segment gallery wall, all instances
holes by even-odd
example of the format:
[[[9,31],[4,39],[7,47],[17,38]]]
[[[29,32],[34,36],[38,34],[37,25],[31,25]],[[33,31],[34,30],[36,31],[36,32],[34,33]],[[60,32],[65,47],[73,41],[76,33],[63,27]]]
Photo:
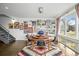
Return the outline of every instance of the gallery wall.
[[[17,40],[27,40],[25,36],[27,33],[25,34],[23,30],[17,29],[9,29],[9,23],[12,23],[12,19],[11,19],[7,17],[1,17],[0,15],[0,24],[1,24],[10,31],[8,32],[13,35],[16,39]],[[28,22],[32,20],[35,21],[39,19],[45,20],[49,19],[53,21],[55,19],[51,18],[15,18],[15,21],[18,22],[23,23],[23,21],[28,21]],[[37,30],[38,30],[38,29],[37,28]]]

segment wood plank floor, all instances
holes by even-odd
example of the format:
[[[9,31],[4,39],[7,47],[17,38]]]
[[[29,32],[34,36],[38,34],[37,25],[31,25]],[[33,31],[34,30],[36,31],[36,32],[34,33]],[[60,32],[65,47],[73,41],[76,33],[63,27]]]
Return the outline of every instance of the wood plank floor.
[[[27,44],[28,43],[24,40],[17,40],[11,44],[7,45],[6,45],[1,42],[0,43],[0,56],[17,56],[17,53],[24,48]],[[62,45],[58,45],[58,46],[62,51],[64,56],[66,54],[68,56],[72,55],[71,56],[75,54],[73,53],[69,50],[67,48],[68,52],[66,51],[64,50],[66,50]]]
[[[25,46],[26,46],[26,41],[24,40],[18,40],[12,43],[13,44],[6,45],[1,42],[0,43],[0,56],[16,56],[19,51]]]

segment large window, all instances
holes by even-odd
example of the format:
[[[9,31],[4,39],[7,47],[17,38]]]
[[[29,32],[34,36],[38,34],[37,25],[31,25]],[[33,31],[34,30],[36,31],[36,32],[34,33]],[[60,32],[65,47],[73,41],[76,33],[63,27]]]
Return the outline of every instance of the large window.
[[[76,37],[76,23],[75,25],[76,21],[76,15],[74,14],[72,14],[66,17],[67,21],[67,36],[74,38]]]
[[[62,19],[61,20],[61,35],[65,35],[69,37],[75,38],[76,36],[76,13],[74,12],[66,16]]]
[[[76,56],[76,53],[79,53],[79,22],[77,21],[79,21],[77,16],[76,11],[74,11],[68,14],[62,18],[61,19],[61,24],[60,22],[61,26],[60,37],[60,41],[65,47],[66,48],[66,47],[73,51],[73,53],[74,51]],[[67,52],[67,48],[66,50],[65,48],[65,52]],[[68,50],[68,52],[69,52],[69,51]]]

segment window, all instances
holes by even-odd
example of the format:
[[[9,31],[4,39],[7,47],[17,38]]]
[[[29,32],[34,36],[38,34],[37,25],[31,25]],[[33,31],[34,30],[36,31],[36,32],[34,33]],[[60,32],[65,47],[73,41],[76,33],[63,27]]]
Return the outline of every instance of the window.
[[[61,35],[65,35],[69,37],[75,38],[76,36],[76,13],[74,12],[64,17],[61,21]]]
[[[61,19],[61,24],[60,22],[61,26],[60,34],[61,38],[60,36],[60,41],[65,47],[66,48],[66,47],[70,49],[71,50],[73,50],[73,52],[77,52],[78,54],[79,50],[79,38],[78,40],[79,36],[79,21],[78,23],[79,20],[76,14],[76,11],[69,13],[65,16],[62,18]],[[66,49],[65,48],[66,53],[70,51],[66,51],[67,50],[69,49]],[[75,53],[73,53],[71,54],[75,55]]]
[[[61,29],[60,33],[61,35],[65,35],[65,20],[63,18],[61,21]]]
[[[67,19],[67,36],[74,38],[75,38],[76,34],[76,23],[75,25],[76,21],[76,15],[74,14],[72,15],[70,15],[66,17]]]

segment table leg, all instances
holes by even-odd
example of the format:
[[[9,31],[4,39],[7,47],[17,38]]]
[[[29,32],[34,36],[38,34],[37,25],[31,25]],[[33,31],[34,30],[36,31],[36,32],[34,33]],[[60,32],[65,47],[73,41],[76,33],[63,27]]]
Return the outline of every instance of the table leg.
[[[32,41],[32,50],[34,47],[34,41]]]
[[[51,46],[51,41],[48,41],[48,50],[50,50]]]

